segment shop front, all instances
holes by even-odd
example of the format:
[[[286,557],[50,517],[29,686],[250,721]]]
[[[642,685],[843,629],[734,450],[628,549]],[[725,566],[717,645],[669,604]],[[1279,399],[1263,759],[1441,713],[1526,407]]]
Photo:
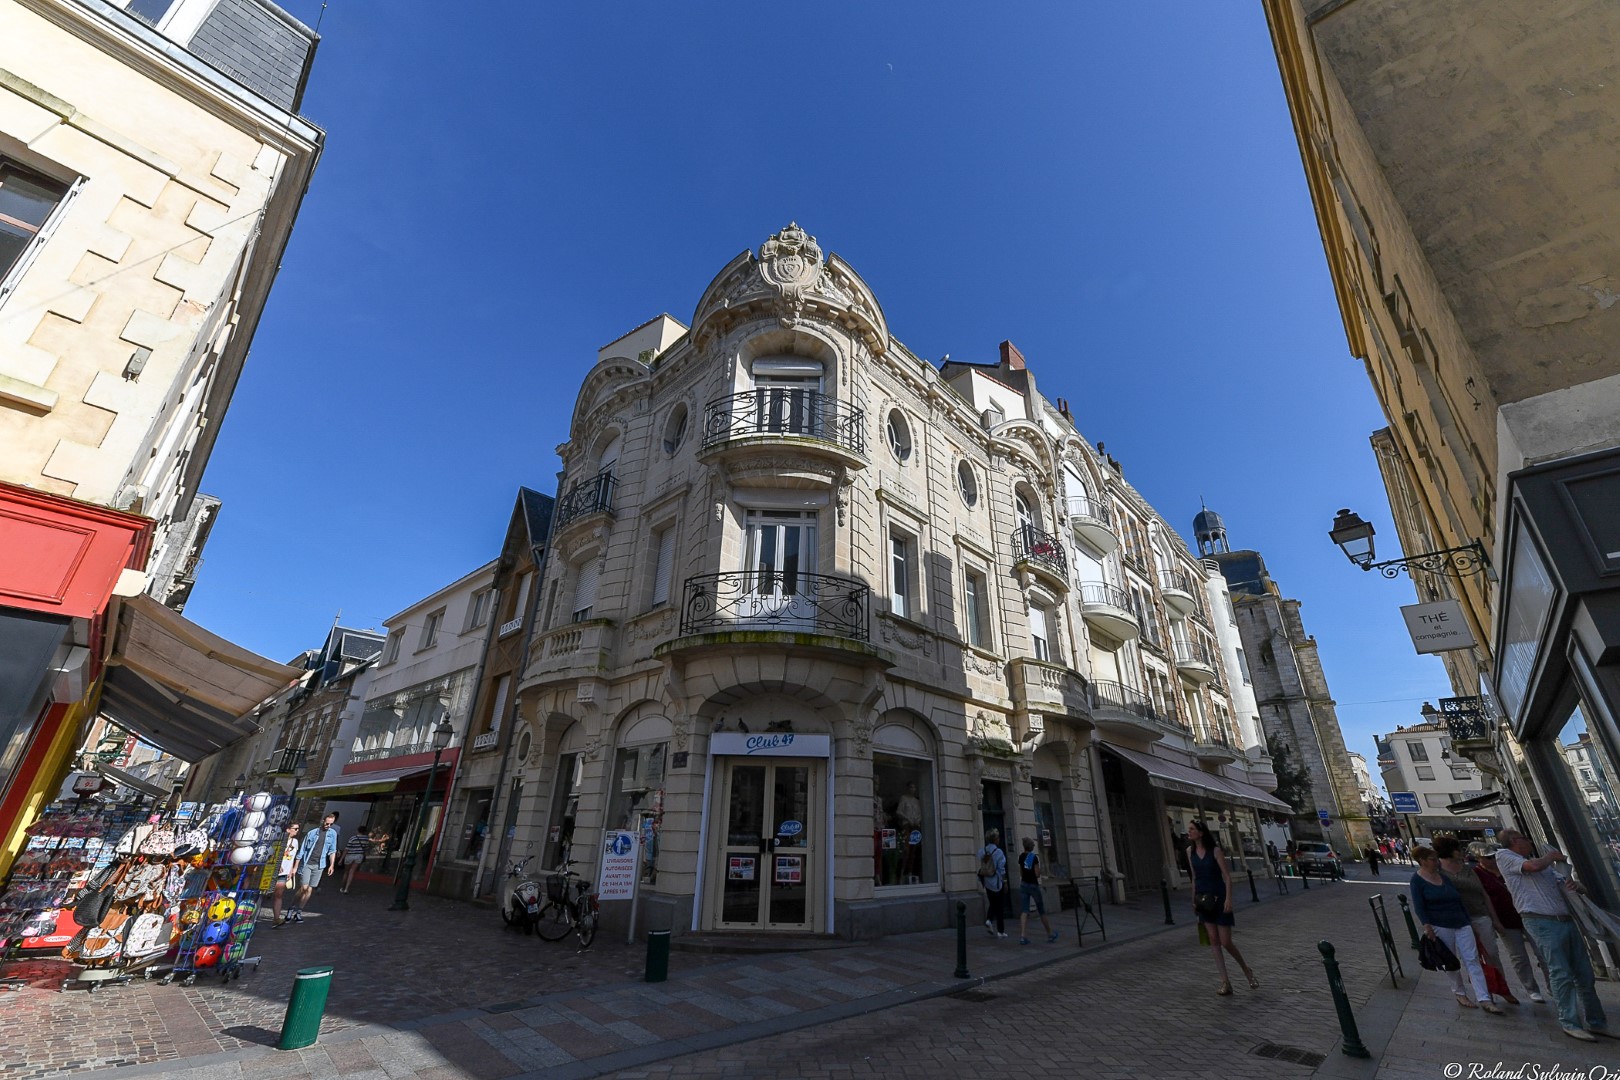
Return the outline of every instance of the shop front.
[[[1620,450],[1610,450],[1525,469],[1510,475],[1493,677],[1482,686],[1481,707],[1490,721],[1506,720],[1523,751],[1523,762],[1509,760],[1506,779],[1527,831],[1567,852],[1584,882],[1611,910],[1620,905],[1620,802],[1616,801],[1620,747],[1620,476]]]

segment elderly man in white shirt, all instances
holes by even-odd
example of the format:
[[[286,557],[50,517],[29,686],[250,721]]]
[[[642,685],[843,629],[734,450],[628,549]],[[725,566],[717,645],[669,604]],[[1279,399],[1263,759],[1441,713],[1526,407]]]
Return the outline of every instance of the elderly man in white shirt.
[[[1606,1015],[1595,991],[1593,970],[1581,931],[1572,914],[1565,892],[1577,887],[1554,870],[1556,863],[1567,863],[1566,855],[1552,847],[1542,856],[1533,858],[1534,849],[1529,839],[1517,830],[1506,829],[1499,836],[1504,847],[1496,853],[1496,864],[1530,935],[1545,962],[1553,995],[1558,1003],[1560,1024],[1565,1034],[1582,1041],[1595,1041],[1596,1035],[1620,1039],[1607,1031]]]

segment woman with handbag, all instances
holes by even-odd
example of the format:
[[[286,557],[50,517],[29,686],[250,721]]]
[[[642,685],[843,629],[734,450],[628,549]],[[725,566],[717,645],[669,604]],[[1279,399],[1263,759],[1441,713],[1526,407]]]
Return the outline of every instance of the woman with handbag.
[[[1492,1002],[1476,945],[1474,929],[1460,893],[1450,878],[1441,870],[1438,857],[1432,847],[1419,846],[1412,852],[1419,868],[1410,881],[1413,913],[1422,924],[1424,936],[1439,939],[1461,963],[1459,969],[1450,972],[1452,990],[1460,1005],[1467,1008],[1479,1008],[1488,1013],[1502,1016],[1502,1010]],[[1465,988],[1464,971],[1470,985]],[[1468,996],[1467,989],[1472,989],[1472,999]]]
[[[1235,923],[1229,865],[1218,840],[1203,821],[1194,821],[1189,826],[1187,835],[1190,842],[1187,853],[1193,879],[1195,915],[1207,932],[1221,982],[1216,994],[1230,997],[1232,989],[1227,973],[1223,952],[1229,952],[1239,965],[1251,990],[1260,988],[1258,980],[1233,942],[1232,935]]]
[[[1487,982],[1487,987],[1493,997],[1501,996],[1508,1004],[1519,1004],[1502,975],[1502,964],[1494,948],[1494,920],[1485,886],[1462,858],[1460,841],[1452,837],[1439,837],[1433,843],[1441,871],[1457,889],[1470,919]]]

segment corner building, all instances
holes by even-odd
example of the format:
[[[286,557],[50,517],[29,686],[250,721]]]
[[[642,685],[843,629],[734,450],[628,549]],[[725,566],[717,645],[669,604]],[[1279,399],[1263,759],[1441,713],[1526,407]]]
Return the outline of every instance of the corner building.
[[[643,838],[639,909],[646,926],[683,932],[792,931],[860,938],[947,925],[954,899],[976,897],[975,856],[985,829],[999,828],[1011,847],[1033,836],[1054,879],[1095,877],[1105,896],[1156,885],[1176,857],[1165,821],[1171,801],[1229,814],[1241,845],[1270,797],[1246,781],[1271,778],[1251,722],[1234,717],[1221,643],[1207,616],[1207,572],[1047,399],[1009,342],[998,365],[927,364],[891,336],[877,299],[850,266],[793,224],[729,263],[702,295],[689,329],[665,314],[602,349],[576,400],[553,522],[541,606],[518,688],[517,739],[538,748],[517,766],[523,797],[511,853],[596,876],[605,831],[631,829]]]

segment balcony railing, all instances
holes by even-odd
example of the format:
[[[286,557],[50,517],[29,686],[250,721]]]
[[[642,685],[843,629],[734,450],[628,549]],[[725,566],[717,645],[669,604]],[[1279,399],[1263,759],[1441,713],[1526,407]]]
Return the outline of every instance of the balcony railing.
[[[1114,681],[1096,681],[1090,684],[1093,709],[1110,709],[1131,714],[1151,723],[1162,723],[1163,719],[1148,698],[1141,692]]]
[[[686,581],[680,633],[684,635],[739,629],[760,629],[821,634],[863,641],[868,639],[869,590],[866,584],[844,577],[793,572],[739,571],[694,576]]]
[[[1080,584],[1080,589],[1082,605],[1105,605],[1124,610],[1134,616],[1136,615],[1134,606],[1128,594],[1121,588],[1112,584],[1097,582],[1089,582]]]
[[[864,411],[815,390],[767,386],[708,402],[706,409],[703,448],[707,449],[734,439],[759,436],[802,437],[832,443],[861,456],[865,455]]]
[[[1454,742],[1471,741],[1489,741],[1491,737],[1491,724],[1485,714],[1481,698],[1477,696],[1441,698],[1439,702],[1439,711],[1445,718],[1449,735]]]
[[[362,762],[432,752],[434,748],[430,740],[418,742],[358,750],[350,754],[350,762]]]
[[[1015,561],[1033,563],[1062,581],[1067,582],[1067,562],[1064,548],[1059,538],[1030,525],[1024,525],[1014,530],[1011,537]]]
[[[1067,499],[1068,512],[1071,518],[1098,522],[1104,525],[1111,525],[1111,516],[1108,504],[1082,496],[1072,496]]]
[[[611,513],[613,497],[616,486],[616,478],[610,470],[605,470],[591,478],[575,482],[556,504],[555,511],[556,524],[559,528],[574,520],[593,513]]]
[[[1194,592],[1190,577],[1184,571],[1177,569],[1169,569],[1159,571],[1159,584],[1162,592],[1176,592],[1190,595]]]
[[[1211,652],[1202,642],[1176,641],[1173,644],[1173,657],[1177,666],[1200,666],[1215,669],[1215,662]]]

